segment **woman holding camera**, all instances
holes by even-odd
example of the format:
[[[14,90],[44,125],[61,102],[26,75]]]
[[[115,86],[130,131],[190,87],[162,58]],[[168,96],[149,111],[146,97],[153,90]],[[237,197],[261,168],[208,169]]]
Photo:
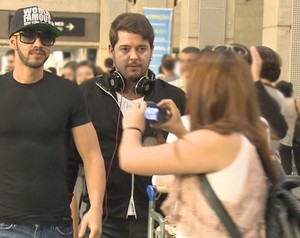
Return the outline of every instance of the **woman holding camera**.
[[[267,136],[265,128],[259,117],[258,109],[251,71],[259,75],[261,61],[255,48],[251,48],[253,60],[252,68],[241,56],[231,52],[202,52],[198,61],[191,73],[189,81],[187,111],[190,116],[191,131],[189,133],[182,124],[178,110],[171,100],[162,100],[158,105],[168,107],[171,115],[167,122],[151,124],[152,126],[166,130],[176,135],[179,139],[173,143],[146,147],[142,147],[140,139],[145,126],[144,112],[146,107],[146,103],[129,111],[124,117],[123,122],[124,131],[120,149],[120,167],[128,172],[143,175],[157,175],[175,174],[175,180],[169,191],[168,197],[162,207],[164,212],[171,222],[177,225],[178,232],[177,237],[224,237],[228,236],[226,229],[204,198],[203,191],[196,174],[205,174],[213,189],[244,237],[265,237],[265,223],[264,219],[268,189],[268,180],[261,164],[257,150],[260,151],[266,165],[272,167],[269,153]]]

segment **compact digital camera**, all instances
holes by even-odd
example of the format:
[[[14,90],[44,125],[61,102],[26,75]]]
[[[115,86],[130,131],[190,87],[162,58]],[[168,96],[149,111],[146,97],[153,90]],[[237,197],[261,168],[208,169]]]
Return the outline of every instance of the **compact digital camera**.
[[[162,106],[158,106],[153,102],[147,101],[147,106],[145,112],[145,119],[150,122],[153,123],[162,123],[166,122],[169,118],[170,117],[170,113],[168,109],[166,107]]]

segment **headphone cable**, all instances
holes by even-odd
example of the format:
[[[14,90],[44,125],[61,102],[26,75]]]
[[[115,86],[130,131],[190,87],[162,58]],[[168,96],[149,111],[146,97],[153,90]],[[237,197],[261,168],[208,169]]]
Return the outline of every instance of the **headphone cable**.
[[[117,125],[115,135],[116,140],[115,141],[115,146],[111,159],[107,173],[106,178],[106,182],[105,199],[105,210],[106,214],[104,220],[103,219],[103,224],[105,223],[108,217],[108,211],[107,196],[108,198],[107,191],[107,184],[108,180],[112,167],[113,162],[115,157],[115,155],[117,151],[119,143],[119,130],[120,126],[121,110],[122,100],[123,98],[121,94],[121,96],[117,120]]]

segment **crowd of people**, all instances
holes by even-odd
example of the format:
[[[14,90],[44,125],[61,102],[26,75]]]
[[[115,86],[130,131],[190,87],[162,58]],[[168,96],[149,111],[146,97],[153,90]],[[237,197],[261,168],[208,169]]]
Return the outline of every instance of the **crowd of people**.
[[[0,110],[4,116],[0,118],[0,237],[16,237],[21,238],[38,237],[142,238],[147,237],[148,223],[148,199],[145,188],[162,175],[172,175],[172,181],[168,180],[168,194],[159,198],[156,202],[166,216],[177,228],[177,237],[187,238],[200,237],[227,237],[227,231],[204,198],[203,189],[197,178],[197,174],[206,174],[211,185],[240,230],[244,237],[266,237],[265,214],[269,185],[261,159],[271,172],[271,179],[275,180],[279,173],[293,173],[292,158],[295,158],[296,172],[300,172],[300,144],[294,137],[295,123],[300,111],[300,100],[292,97],[292,85],[284,80],[274,84],[279,78],[282,63],[279,55],[269,47],[263,46],[249,47],[238,44],[208,46],[201,50],[193,46],[185,47],[179,54],[177,62],[171,55],[163,55],[160,74],[156,76],[149,67],[154,49],[154,30],[145,16],[137,13],[124,13],[116,17],[111,24],[109,34],[109,58],[105,59],[105,71],[90,61],[68,61],[59,73],[53,68],[44,69],[44,65],[60,32],[55,26],[52,14],[40,7],[32,6],[18,9],[12,19],[9,28],[9,43],[11,50],[6,55],[8,64],[7,73],[0,76]],[[78,219],[76,191],[76,181],[81,163],[84,171],[88,207],[82,218]],[[168,109],[168,120],[162,123],[153,123],[144,119],[148,101]],[[283,171],[278,171],[272,164],[282,162]],[[37,14],[45,16],[34,20],[25,14]],[[166,142],[171,133],[175,139]],[[179,70],[175,72],[176,63]]]

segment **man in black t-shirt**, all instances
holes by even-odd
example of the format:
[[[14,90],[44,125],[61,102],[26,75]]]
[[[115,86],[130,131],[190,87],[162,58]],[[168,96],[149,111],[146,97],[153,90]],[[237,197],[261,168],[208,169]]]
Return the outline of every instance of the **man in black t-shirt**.
[[[91,204],[91,208],[83,219],[79,236],[83,236],[88,227],[90,231],[90,238],[99,237],[101,232],[101,222],[102,206],[105,183],[105,172],[103,160],[95,130],[89,118],[83,96],[78,86],[71,82],[43,70],[44,63],[49,56],[51,48],[60,32],[54,25],[53,17],[48,11],[36,6],[32,6],[17,10],[11,21],[9,31],[9,45],[15,52],[15,70],[0,77],[0,201],[0,238],[7,237],[25,238],[30,237],[73,237],[72,230],[72,220],[70,215],[69,196],[67,186],[67,150],[65,141],[67,133],[71,132],[76,146],[83,160]]]

